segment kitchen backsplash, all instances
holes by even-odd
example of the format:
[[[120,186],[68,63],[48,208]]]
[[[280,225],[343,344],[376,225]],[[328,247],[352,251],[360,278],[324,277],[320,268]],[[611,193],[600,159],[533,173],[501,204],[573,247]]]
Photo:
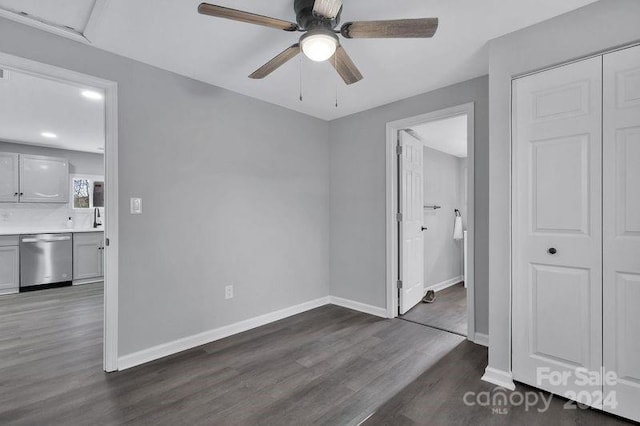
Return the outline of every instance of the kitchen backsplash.
[[[69,217],[73,217],[74,228],[91,228],[93,225],[93,209],[88,209],[84,211],[70,208],[70,204],[53,204],[35,203],[31,204],[25,203],[0,203],[0,229],[23,228],[33,227],[34,229],[50,227],[53,228],[64,228]],[[101,217],[104,218],[104,209],[100,208]]]

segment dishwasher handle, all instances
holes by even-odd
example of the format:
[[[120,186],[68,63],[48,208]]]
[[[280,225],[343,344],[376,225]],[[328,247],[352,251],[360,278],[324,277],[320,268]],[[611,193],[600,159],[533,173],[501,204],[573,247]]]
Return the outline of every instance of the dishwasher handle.
[[[22,238],[21,242],[26,243],[47,242],[53,242],[66,241],[71,240],[71,236],[59,236],[55,237],[32,237]]]

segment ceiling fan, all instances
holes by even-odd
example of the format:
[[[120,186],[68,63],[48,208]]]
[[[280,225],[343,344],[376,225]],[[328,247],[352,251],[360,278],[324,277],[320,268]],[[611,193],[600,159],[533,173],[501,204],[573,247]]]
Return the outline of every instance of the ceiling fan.
[[[299,41],[286,49],[249,76],[254,79],[262,79],[296,56],[302,51],[309,59],[319,62],[329,60],[346,84],[350,85],[361,80],[363,76],[341,45],[338,34],[346,38],[432,38],[438,27],[438,18],[388,20],[347,22],[338,29],[344,0],[293,0],[297,23],[206,3],[200,4],[197,11],[201,14],[269,27],[290,32],[304,32]]]

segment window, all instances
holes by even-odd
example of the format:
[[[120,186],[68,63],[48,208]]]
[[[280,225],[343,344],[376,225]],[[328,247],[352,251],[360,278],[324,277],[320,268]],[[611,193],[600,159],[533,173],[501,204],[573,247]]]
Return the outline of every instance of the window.
[[[79,175],[71,175],[71,199],[70,201],[73,209],[87,209],[100,208],[104,207],[104,178],[101,176]]]
[[[84,178],[73,178],[73,208],[77,209],[84,208],[90,208],[89,184],[89,180]]]

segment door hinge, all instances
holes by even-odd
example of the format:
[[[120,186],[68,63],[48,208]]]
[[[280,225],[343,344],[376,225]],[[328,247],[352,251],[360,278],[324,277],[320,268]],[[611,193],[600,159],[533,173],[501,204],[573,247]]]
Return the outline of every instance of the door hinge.
[[[109,238],[106,238],[105,241],[105,246],[109,246],[110,245],[110,241]]]
[[[402,155],[403,151],[403,149],[402,145],[397,145],[396,150],[396,152],[398,156]]]
[[[397,283],[397,287],[398,289],[402,289],[403,288],[403,284],[402,280],[398,280]]]
[[[397,213],[396,218],[397,222],[402,222],[403,218],[403,217],[402,213]]]

